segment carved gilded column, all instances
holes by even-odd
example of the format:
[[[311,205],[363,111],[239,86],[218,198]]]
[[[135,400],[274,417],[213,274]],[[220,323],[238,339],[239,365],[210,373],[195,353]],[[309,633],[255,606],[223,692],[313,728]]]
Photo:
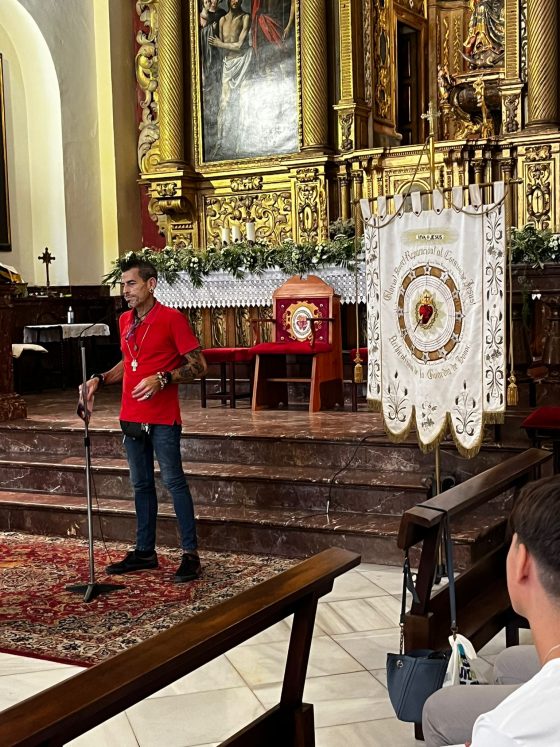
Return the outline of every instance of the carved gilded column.
[[[473,165],[475,176],[475,184],[479,185],[484,182],[484,174],[486,163],[484,158],[478,158],[473,161]]]
[[[183,51],[182,40],[183,28],[181,0],[160,0],[159,11],[158,68],[165,71],[165,75],[160,76],[159,87],[160,155],[161,159],[160,166],[162,169],[184,166],[184,120],[183,73]]]
[[[508,228],[512,225],[516,225],[514,218],[514,206],[515,206],[513,189],[510,183],[513,178],[515,163],[514,158],[502,158],[500,162],[501,175],[504,182],[506,191],[505,204],[505,224]]]
[[[559,49],[559,7],[558,0],[528,0],[527,9],[528,53],[528,128],[539,129],[558,129],[560,122],[558,91],[558,73],[560,60]]]
[[[300,4],[301,24],[301,53],[303,120],[303,150],[325,148],[328,143],[328,114],[327,93],[328,89],[327,70],[327,35],[325,9],[324,3],[319,0],[306,0]]]
[[[361,235],[363,232],[363,222],[359,202],[363,195],[363,172],[359,163],[352,163],[352,170],[351,174],[352,186],[352,203],[353,213],[355,220],[355,230],[357,235]]]
[[[368,120],[371,106],[366,106],[364,86],[364,43],[365,31],[362,27],[362,21],[365,17],[362,0],[343,0],[338,4],[339,16],[339,72],[339,100],[333,107],[338,113],[338,147],[343,153],[368,146]]]
[[[351,217],[350,204],[350,192],[349,188],[350,184],[350,180],[347,176],[339,177],[340,191],[340,207],[341,217],[343,220],[347,220]]]

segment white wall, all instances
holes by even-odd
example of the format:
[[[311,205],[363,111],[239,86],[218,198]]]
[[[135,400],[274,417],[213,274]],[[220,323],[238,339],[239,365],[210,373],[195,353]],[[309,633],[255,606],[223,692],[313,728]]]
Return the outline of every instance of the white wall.
[[[0,16],[0,50],[3,54],[4,70],[8,184],[13,252],[1,255],[4,261],[15,266],[29,283],[44,282],[44,266],[36,259],[47,245],[57,261],[51,265],[51,279],[53,283],[64,284],[68,281],[64,176],[62,165],[61,109],[57,76],[47,45],[32,19],[16,0],[2,0],[2,12]]]
[[[137,182],[134,57],[132,26],[133,1],[129,0],[0,0],[0,50],[5,56],[6,97],[10,106],[8,133],[8,174],[11,204],[13,254],[5,254],[5,261],[18,267],[29,282],[44,283],[44,268],[36,258],[47,244],[57,260],[50,266],[53,284],[97,284],[118,252],[140,246],[141,224]]]

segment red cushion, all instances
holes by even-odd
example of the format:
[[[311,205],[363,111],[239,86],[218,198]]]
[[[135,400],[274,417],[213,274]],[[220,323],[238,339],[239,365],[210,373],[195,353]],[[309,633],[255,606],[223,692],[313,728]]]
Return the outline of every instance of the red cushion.
[[[560,407],[548,406],[542,406],[533,411],[530,415],[525,418],[521,425],[523,428],[528,428],[556,429],[560,428]]]
[[[222,347],[224,348],[216,348],[204,349],[202,352],[208,364],[231,362],[244,362],[253,360],[255,354],[252,348],[247,347],[231,348]]]
[[[289,342],[287,343],[262,343],[255,345],[252,349],[255,354],[262,354],[285,355],[291,354],[298,355],[306,354],[310,355],[318,353],[332,352],[332,345],[324,342],[316,342],[314,346],[307,342]]]
[[[368,351],[367,347],[360,347],[359,349],[360,357],[363,361],[367,361],[368,355]],[[355,348],[350,350],[350,357],[353,362],[356,357],[356,350]]]

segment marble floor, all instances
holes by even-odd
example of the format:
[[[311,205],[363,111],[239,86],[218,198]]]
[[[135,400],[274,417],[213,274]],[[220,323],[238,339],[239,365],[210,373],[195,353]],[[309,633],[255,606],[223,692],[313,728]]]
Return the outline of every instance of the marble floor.
[[[412,726],[395,720],[387,694],[385,676],[385,654],[398,648],[398,622],[402,576],[400,569],[388,566],[363,564],[338,579],[332,592],[320,601],[307,678],[305,700],[314,704],[317,747],[409,747],[422,744],[414,739]],[[278,624],[72,742],[81,747],[213,747],[278,702],[290,629],[288,620]],[[79,672],[76,667],[0,653],[0,711]],[[505,644],[505,636],[499,635],[480,652],[490,664]]]

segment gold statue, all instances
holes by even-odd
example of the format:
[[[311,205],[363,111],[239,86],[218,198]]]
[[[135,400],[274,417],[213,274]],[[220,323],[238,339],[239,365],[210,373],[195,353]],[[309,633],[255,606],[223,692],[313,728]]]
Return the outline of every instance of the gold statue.
[[[482,137],[486,139],[494,136],[494,124],[485,100],[485,83],[482,75],[477,80],[473,82],[473,87],[475,91],[477,103],[480,106],[482,114],[482,120],[480,133]]]

